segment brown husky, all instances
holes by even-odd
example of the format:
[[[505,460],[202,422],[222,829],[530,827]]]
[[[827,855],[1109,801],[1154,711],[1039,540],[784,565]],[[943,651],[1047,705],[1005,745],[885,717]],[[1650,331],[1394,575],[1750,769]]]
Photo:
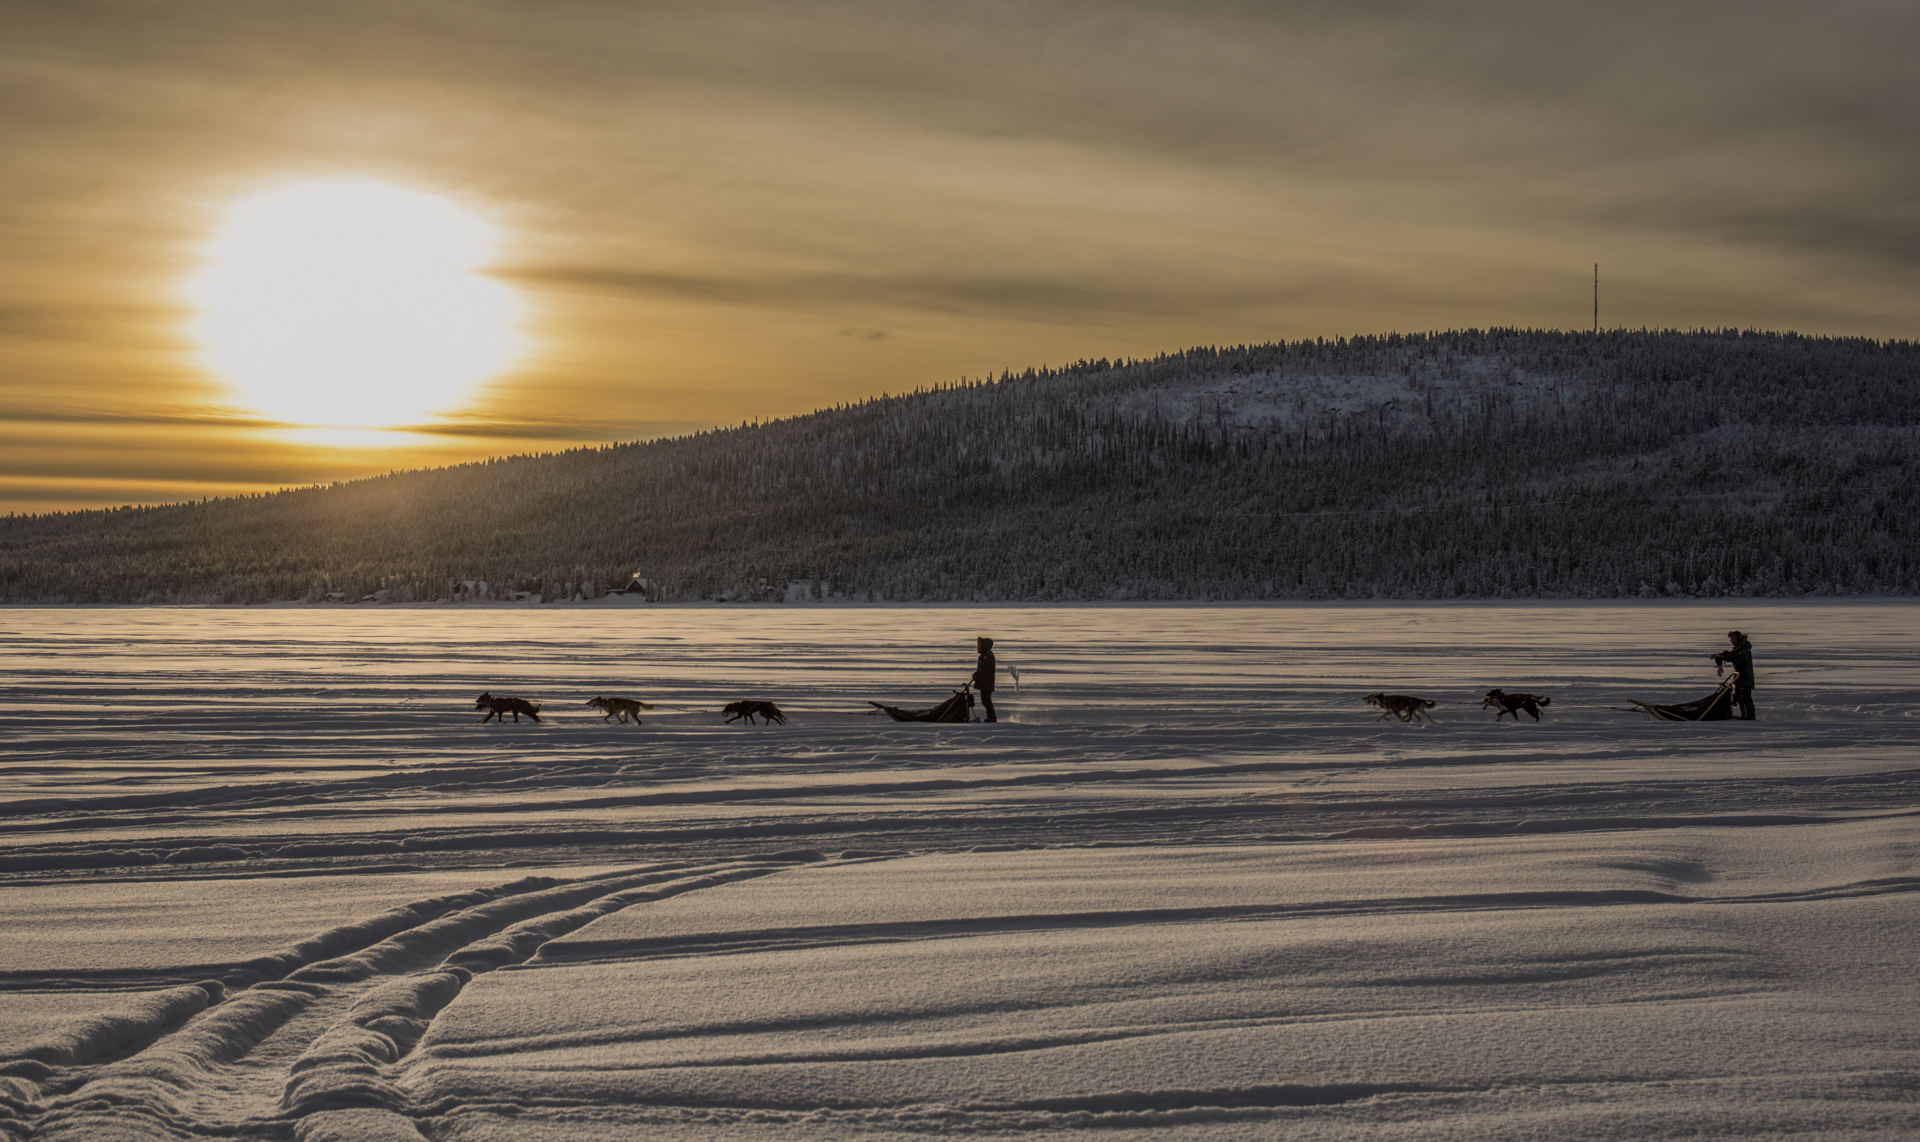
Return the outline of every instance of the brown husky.
[[[620,723],[625,724],[630,716],[634,725],[641,724],[640,710],[653,708],[652,704],[633,699],[615,697],[597,696],[587,701],[586,705],[602,709],[604,713],[603,723],[617,718]]]
[[[506,714],[512,713],[517,724],[522,713],[528,715],[536,723],[541,721],[539,716],[540,704],[532,703],[520,698],[498,697],[484,691],[477,699],[475,708],[489,711],[481,720],[482,724],[496,718],[503,722]]]
[[[1401,695],[1390,695],[1380,692],[1375,692],[1365,696],[1363,700],[1383,711],[1379,720],[1397,716],[1402,722],[1417,722],[1422,716],[1432,723],[1432,716],[1427,710],[1438,704],[1434,701]]]
[[[765,718],[769,723],[787,724],[787,718],[773,702],[761,700],[743,700],[727,704],[723,709],[723,714],[730,715],[723,720],[730,723],[744,718],[749,724],[754,724],[754,717],[758,715]]]
[[[1518,721],[1519,712],[1524,710],[1536,721],[1540,721],[1540,708],[1550,704],[1550,697],[1520,693],[1509,693],[1496,688],[1488,691],[1486,697],[1481,700],[1481,707],[1496,709],[1496,722],[1509,713]]]

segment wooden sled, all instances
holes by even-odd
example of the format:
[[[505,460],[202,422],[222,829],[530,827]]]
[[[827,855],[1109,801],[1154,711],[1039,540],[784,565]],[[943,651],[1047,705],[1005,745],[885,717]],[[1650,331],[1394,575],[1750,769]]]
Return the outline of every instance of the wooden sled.
[[[1711,695],[1695,701],[1675,704],[1656,704],[1629,699],[1630,707],[1613,709],[1639,710],[1659,720],[1674,721],[1708,721],[1729,720],[1733,719],[1734,689],[1738,676],[1737,672],[1729,675]]]
[[[869,704],[884,712],[893,720],[904,722],[964,723],[969,721],[974,700],[969,683],[955,691],[952,697],[929,709],[916,711],[897,707],[870,700]]]

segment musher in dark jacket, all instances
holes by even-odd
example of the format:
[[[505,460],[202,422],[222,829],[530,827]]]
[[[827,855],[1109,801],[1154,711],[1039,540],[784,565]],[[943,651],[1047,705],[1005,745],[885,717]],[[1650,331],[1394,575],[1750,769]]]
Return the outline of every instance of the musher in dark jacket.
[[[993,639],[982,636],[977,638],[978,659],[972,680],[985,711],[985,722],[998,722],[991,696],[995,687],[997,663],[992,651]]]
[[[1752,644],[1740,630],[1734,630],[1727,633],[1732,649],[1712,655],[1712,661],[1719,667],[1730,667],[1737,672],[1735,684],[1735,700],[1740,712],[1738,717],[1749,721],[1756,717],[1752,694],[1754,678],[1753,669]]]

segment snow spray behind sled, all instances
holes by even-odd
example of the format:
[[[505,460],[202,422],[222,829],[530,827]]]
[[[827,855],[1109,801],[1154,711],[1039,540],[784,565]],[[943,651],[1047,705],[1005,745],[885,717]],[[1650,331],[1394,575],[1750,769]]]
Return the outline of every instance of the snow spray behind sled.
[[[952,697],[929,709],[917,711],[904,709],[869,700],[869,704],[883,712],[896,721],[909,722],[965,723],[969,721],[974,702],[970,681],[954,692]]]

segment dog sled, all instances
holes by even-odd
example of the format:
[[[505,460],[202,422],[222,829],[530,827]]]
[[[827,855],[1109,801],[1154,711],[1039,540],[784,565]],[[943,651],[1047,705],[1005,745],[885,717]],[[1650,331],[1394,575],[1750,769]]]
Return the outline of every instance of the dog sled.
[[[1739,676],[1736,672],[1728,675],[1711,694],[1696,701],[1672,704],[1658,704],[1629,699],[1629,708],[1609,707],[1627,712],[1641,711],[1658,720],[1673,721],[1708,721],[1731,720],[1733,716],[1735,685]]]
[[[907,722],[964,723],[970,721],[974,701],[970,681],[954,692],[953,696],[933,707],[923,710],[909,710],[870,700],[869,704],[888,715],[894,721]]]

